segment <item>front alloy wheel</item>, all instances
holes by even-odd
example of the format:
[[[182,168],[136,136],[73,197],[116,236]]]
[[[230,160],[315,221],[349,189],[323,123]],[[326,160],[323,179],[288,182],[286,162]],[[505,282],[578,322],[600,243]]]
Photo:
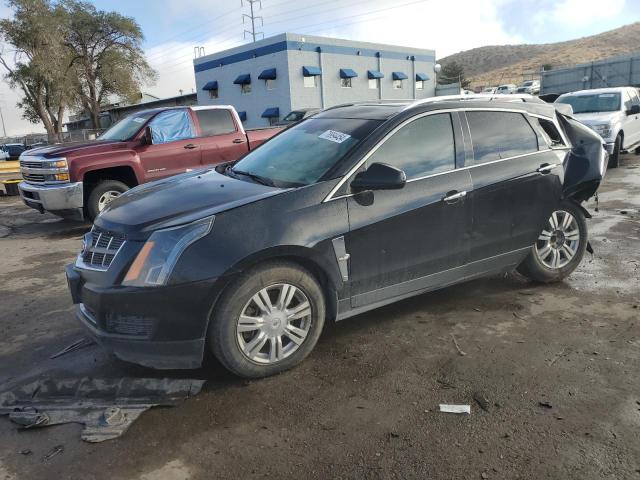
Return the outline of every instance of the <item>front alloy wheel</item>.
[[[236,329],[238,345],[243,353],[249,360],[261,364],[272,364],[288,357],[298,350],[306,339],[312,324],[311,306],[307,296],[301,289],[286,283],[282,283],[263,288],[253,295],[244,307],[242,312],[237,321]]]
[[[546,227],[540,235],[536,243],[535,249],[535,253],[542,264],[551,269],[558,269],[563,267],[570,263],[577,253],[580,239],[580,232],[576,218],[569,212],[563,210],[559,210],[552,213]]]
[[[121,192],[113,190],[110,190],[103,193],[98,200],[98,212],[102,212],[105,207],[121,194]]]

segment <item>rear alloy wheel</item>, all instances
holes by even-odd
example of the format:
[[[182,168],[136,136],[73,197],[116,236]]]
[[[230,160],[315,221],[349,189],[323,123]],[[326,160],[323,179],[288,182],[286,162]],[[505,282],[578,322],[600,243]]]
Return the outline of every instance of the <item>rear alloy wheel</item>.
[[[572,202],[565,200],[557,210],[552,213],[531,251],[527,257],[517,269],[522,274],[533,280],[546,283],[564,279],[577,267],[582,259],[587,243],[587,227],[585,217],[579,206]]]
[[[322,289],[312,274],[301,266],[291,262],[278,260],[259,265],[244,273],[227,287],[214,307],[208,331],[208,342],[215,357],[228,369],[239,376],[247,378],[261,378],[287,370],[298,364],[312,351],[323,329],[325,316],[325,303]]]

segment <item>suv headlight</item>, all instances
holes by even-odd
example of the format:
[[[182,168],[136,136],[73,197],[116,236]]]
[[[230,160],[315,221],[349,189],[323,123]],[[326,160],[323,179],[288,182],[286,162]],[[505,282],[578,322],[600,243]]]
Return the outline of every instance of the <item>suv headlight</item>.
[[[186,225],[157,231],[147,240],[129,269],[122,283],[126,286],[155,286],[166,285],[170,275],[178,259],[188,246],[207,235],[211,230],[215,216],[211,216]]]
[[[598,133],[601,137],[605,138],[609,138],[611,135],[611,126],[608,124],[595,124],[597,125],[592,125],[591,128]]]

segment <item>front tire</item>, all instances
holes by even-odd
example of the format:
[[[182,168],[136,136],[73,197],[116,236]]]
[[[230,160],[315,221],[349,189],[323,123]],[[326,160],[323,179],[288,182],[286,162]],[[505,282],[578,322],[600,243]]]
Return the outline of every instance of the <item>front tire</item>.
[[[280,373],[296,366],[306,358],[315,346],[324,326],[325,314],[325,303],[322,289],[312,274],[295,263],[284,261],[273,261],[258,266],[248,271],[226,288],[213,311],[208,332],[208,340],[212,353],[228,370],[243,378],[260,378]]]
[[[130,187],[121,181],[113,180],[104,180],[95,185],[88,197],[86,208],[86,212],[89,220],[93,222],[99,214],[111,201],[130,189]]]
[[[586,220],[583,212],[579,206],[571,201],[564,201],[552,214],[529,254],[521,264],[517,267],[517,271],[531,280],[544,283],[557,282],[562,280],[572,273],[582,260],[587,245],[588,235]]]
[[[622,135],[618,134],[615,141],[614,146],[614,150],[612,154],[609,159],[608,168],[618,168],[619,164],[620,153],[622,146]]]

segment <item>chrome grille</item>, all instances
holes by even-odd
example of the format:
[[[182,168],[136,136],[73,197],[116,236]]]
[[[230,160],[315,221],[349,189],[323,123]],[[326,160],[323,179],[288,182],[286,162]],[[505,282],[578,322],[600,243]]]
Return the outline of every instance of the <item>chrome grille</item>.
[[[83,250],[78,259],[80,263],[78,266],[82,268],[88,268],[100,270],[106,270],[110,266],[118,252],[125,243],[125,238],[123,234],[105,231],[95,226],[94,226],[90,232],[85,235]]]
[[[45,180],[45,175],[41,174],[31,174],[23,173],[22,175],[24,180],[31,182],[44,182]]]
[[[43,162],[36,161],[20,160],[20,167],[33,168],[43,168],[42,163]]]

